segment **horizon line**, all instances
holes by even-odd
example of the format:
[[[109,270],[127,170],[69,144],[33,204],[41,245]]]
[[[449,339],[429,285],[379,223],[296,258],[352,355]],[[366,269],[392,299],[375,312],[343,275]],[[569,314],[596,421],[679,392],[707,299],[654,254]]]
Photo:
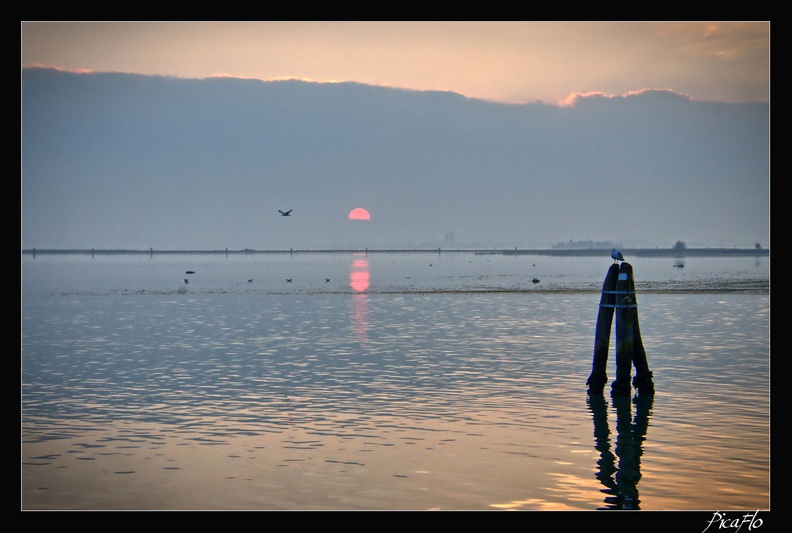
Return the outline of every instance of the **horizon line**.
[[[507,248],[497,247],[449,248],[437,247],[427,248],[423,247],[379,248],[359,247],[343,248],[253,249],[249,248],[239,249],[170,249],[156,250],[152,249],[96,248],[33,248],[22,248],[22,255],[88,254],[95,255],[125,254],[132,255],[199,254],[248,254],[309,253],[452,253],[482,253],[512,255],[534,254],[541,255],[591,255],[610,252],[610,248]],[[769,255],[770,248],[742,247],[702,247],[682,248],[668,247],[640,248],[620,247],[621,252],[638,255],[699,254],[740,254]]]

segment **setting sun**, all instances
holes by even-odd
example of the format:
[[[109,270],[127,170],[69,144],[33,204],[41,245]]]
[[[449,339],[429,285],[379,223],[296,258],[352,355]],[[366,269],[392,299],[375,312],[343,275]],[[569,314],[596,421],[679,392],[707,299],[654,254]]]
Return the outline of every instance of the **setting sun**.
[[[366,209],[362,208],[354,208],[349,214],[349,220],[370,220],[370,213]]]

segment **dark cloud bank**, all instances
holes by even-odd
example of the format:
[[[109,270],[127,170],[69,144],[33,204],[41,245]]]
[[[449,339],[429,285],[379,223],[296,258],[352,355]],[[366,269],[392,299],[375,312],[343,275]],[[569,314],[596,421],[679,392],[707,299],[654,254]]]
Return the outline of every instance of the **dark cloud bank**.
[[[454,93],[409,91],[353,84],[320,84],[292,81],[267,82],[225,78],[194,80],[123,74],[78,74],[46,69],[27,69],[22,71],[22,248],[235,249],[444,246],[451,232],[458,247],[545,247],[568,240],[612,241],[631,246],[671,246],[679,239],[691,246],[769,246],[769,107],[767,103],[743,104],[696,102],[669,92],[657,91],[616,98],[585,97],[568,109],[543,104],[509,105],[464,98]],[[347,220],[348,211],[358,206],[371,211],[370,222]],[[292,217],[280,217],[277,209],[293,209]]]

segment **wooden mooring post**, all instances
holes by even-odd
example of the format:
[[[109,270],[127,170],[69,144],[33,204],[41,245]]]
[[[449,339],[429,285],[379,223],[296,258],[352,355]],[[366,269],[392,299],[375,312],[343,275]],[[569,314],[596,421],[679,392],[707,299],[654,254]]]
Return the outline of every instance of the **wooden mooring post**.
[[[595,344],[592,371],[587,381],[589,394],[602,394],[607,380],[606,370],[611,332],[614,314],[616,318],[616,380],[612,383],[611,396],[629,395],[631,391],[630,382],[631,369],[635,365],[636,373],[632,383],[639,393],[654,394],[653,374],[649,369],[647,359],[640,332],[632,266],[625,261],[619,264],[614,263],[609,269],[603,284],[595,335]]]

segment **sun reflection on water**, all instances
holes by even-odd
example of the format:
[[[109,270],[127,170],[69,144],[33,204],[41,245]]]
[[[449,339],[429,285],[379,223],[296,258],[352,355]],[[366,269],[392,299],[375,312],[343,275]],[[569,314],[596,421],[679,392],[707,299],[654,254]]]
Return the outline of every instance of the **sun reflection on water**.
[[[351,288],[356,292],[365,292],[369,287],[370,278],[369,273],[369,263],[368,259],[356,259],[351,262],[350,283]]]

